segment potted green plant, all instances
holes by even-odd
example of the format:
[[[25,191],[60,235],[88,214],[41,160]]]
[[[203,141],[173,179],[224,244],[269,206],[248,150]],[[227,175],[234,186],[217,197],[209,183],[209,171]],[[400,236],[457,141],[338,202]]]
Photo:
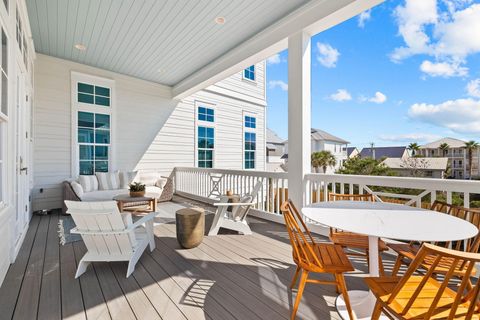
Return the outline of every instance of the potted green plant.
[[[131,198],[132,197],[142,197],[145,195],[145,191],[146,187],[145,184],[143,184],[139,182],[136,182],[129,184],[129,189]]]

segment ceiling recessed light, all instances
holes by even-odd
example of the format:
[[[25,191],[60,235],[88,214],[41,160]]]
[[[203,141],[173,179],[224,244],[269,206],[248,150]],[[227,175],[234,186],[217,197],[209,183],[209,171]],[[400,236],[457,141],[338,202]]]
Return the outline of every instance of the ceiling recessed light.
[[[74,47],[79,50],[81,51],[85,51],[87,48],[85,45],[81,44],[75,44]]]
[[[216,17],[214,21],[215,21],[215,23],[219,25],[223,25],[226,21],[225,17],[224,17],[218,16],[220,17]]]

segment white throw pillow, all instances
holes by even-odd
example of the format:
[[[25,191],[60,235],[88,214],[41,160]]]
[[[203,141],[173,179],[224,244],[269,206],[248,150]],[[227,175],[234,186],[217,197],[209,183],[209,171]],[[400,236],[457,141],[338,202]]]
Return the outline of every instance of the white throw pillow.
[[[96,175],[98,179],[99,190],[115,190],[120,188],[120,182],[119,173],[117,172],[109,173],[97,172]]]
[[[167,178],[162,178],[164,177],[160,178],[156,181],[155,186],[161,188],[162,190],[165,186],[168,180]]]
[[[120,185],[122,189],[124,189],[129,188],[129,184],[130,184],[137,178],[138,172],[138,171],[125,172],[123,171],[121,172],[120,173]]]
[[[80,198],[83,196],[84,192],[82,187],[81,184],[75,181],[72,181],[71,184],[71,186],[76,195]]]
[[[94,175],[80,175],[79,178],[79,182],[82,187],[84,192],[89,192],[98,190],[98,181],[96,176]]]
[[[157,181],[159,178],[159,174],[155,172],[140,172],[138,177],[139,181],[147,186],[155,186]]]

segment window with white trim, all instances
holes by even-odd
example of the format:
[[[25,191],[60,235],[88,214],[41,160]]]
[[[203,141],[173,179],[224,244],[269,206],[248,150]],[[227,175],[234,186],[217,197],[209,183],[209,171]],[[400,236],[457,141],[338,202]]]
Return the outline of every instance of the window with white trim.
[[[251,81],[255,81],[256,79],[255,69],[255,65],[252,65],[243,70],[243,78]]]
[[[75,144],[75,148],[73,152],[76,159],[76,165],[74,166],[75,174],[86,175],[92,175],[96,172],[107,172],[111,170],[112,166],[112,136],[113,132],[112,107],[112,88],[109,84],[111,80],[105,79],[106,80],[91,76],[72,73],[72,97],[74,106],[75,124],[74,130]]]
[[[97,172],[108,172],[109,166],[110,132],[111,124],[110,126],[111,118],[109,114],[93,113],[92,112],[78,111],[78,120],[77,125],[78,131],[77,135],[79,160],[79,174],[84,175],[91,175]]]
[[[248,115],[244,115],[244,169],[255,169],[256,147],[256,118],[252,116]]]
[[[197,116],[196,117],[197,128],[196,137],[196,150],[197,166],[201,168],[213,168],[214,164],[215,142],[215,111],[212,106],[201,103],[196,103]]]

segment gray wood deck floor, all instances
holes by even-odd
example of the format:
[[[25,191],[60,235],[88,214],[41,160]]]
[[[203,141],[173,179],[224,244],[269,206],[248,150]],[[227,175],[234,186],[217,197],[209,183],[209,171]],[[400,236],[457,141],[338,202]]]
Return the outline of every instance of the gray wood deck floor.
[[[162,223],[155,227],[157,249],[144,254],[131,277],[125,278],[127,263],[96,263],[78,280],[73,279],[77,264],[87,249],[81,241],[61,246],[58,241],[57,226],[60,215],[33,216],[29,230],[16,262],[11,266],[0,290],[0,319],[208,319],[217,320],[240,319],[288,319],[295,294],[287,289],[295,270],[285,228],[281,225],[251,218],[250,224],[254,232],[252,236],[225,234],[214,237],[206,237],[199,247],[188,250],[180,249],[175,237],[175,225],[172,219],[161,219]],[[340,319],[334,308],[336,294],[333,286],[307,285],[298,314],[298,319]],[[365,288],[362,280],[363,272],[359,270],[346,276],[349,289]],[[365,262],[356,258],[353,264],[361,270],[365,270]],[[173,215],[175,206],[165,207]],[[387,269],[392,262],[386,261]],[[212,219],[207,219],[207,228]]]

